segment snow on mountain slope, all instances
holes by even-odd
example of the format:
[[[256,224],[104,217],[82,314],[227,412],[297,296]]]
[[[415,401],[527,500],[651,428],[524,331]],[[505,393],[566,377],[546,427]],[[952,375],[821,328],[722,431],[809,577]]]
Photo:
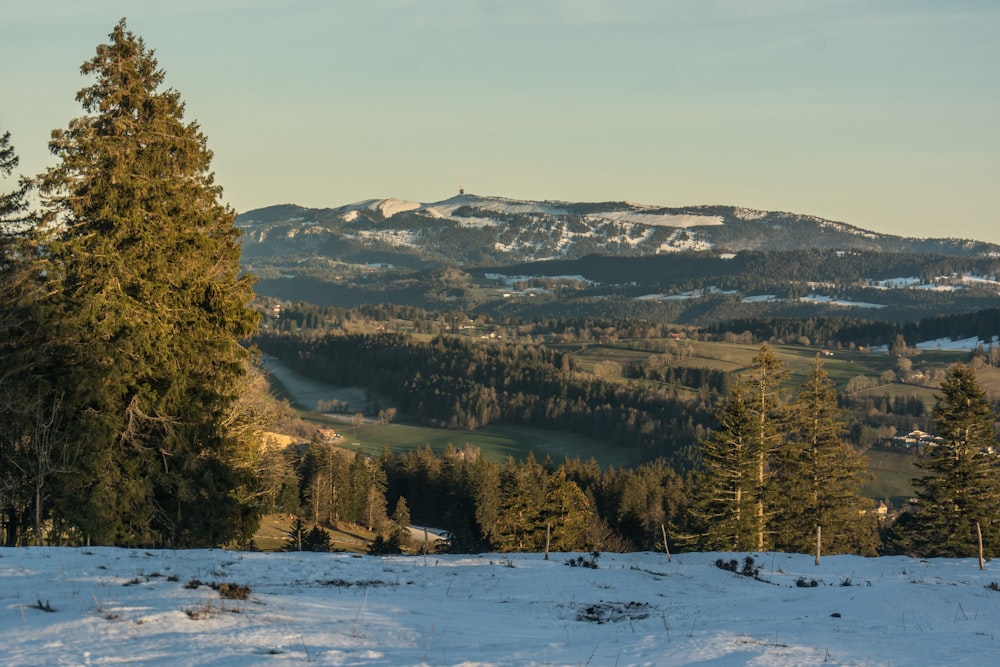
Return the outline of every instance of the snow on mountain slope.
[[[471,195],[459,195],[442,201],[423,205],[424,209],[435,211],[445,217],[453,217],[456,210],[462,207],[472,207],[496,213],[516,215],[523,214],[563,215],[567,213],[567,203],[546,201],[541,202],[516,200],[499,197],[487,197]]]
[[[814,216],[762,211],[730,206],[691,206],[676,208],[621,202],[576,203],[561,201],[526,201],[500,197],[463,194],[436,202],[424,203],[394,199],[370,199],[331,209],[307,209],[287,204],[241,214],[236,221],[245,231],[244,244],[259,243],[255,252],[290,255],[313,250],[304,244],[280,246],[280,241],[296,238],[293,230],[316,226],[306,238],[318,246],[330,238],[359,239],[425,258],[460,264],[512,263],[554,258],[574,259],[593,254],[639,257],[667,253],[711,250],[726,254],[747,251],[783,251],[807,249],[973,255],[1000,254],[1000,248],[990,244],[949,239],[912,239],[880,234]]]
[[[416,209],[421,208],[422,204],[391,198],[386,199],[373,199],[365,200],[343,207],[349,214],[354,213],[353,219],[357,216],[357,211],[365,209],[378,212],[386,219],[390,218],[399,213]]]
[[[724,224],[722,217],[717,215],[701,215],[648,212],[625,210],[627,211],[612,211],[584,216],[588,219],[595,220],[606,220],[653,226],[677,228],[687,228],[697,226],[711,226]]]

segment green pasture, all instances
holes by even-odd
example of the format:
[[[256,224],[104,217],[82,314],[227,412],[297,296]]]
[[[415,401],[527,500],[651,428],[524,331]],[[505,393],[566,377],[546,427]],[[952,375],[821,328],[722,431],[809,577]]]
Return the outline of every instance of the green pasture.
[[[920,398],[924,403],[927,409],[932,410],[937,401],[936,395],[940,393],[940,388],[905,383],[893,382],[852,394],[852,396],[863,396],[886,397],[893,400],[897,397],[910,397],[915,396]]]
[[[339,446],[354,450],[360,449],[367,454],[377,455],[387,450],[397,453],[428,447],[434,452],[444,452],[449,446],[457,450],[469,445],[478,448],[489,461],[504,462],[510,457],[522,461],[531,451],[539,462],[549,455],[557,464],[567,457],[588,460],[593,457],[602,468],[631,466],[640,463],[632,450],[611,448],[606,442],[577,434],[506,425],[495,425],[475,431],[453,430],[397,423],[381,424],[368,423],[355,429],[349,424],[338,425],[338,430],[344,437]]]
[[[996,400],[1000,399],[1000,368],[989,367],[977,370],[977,378],[983,388],[992,399]]]
[[[664,345],[669,349],[683,352],[683,358],[670,363],[681,366],[698,367],[738,374],[748,370],[760,349],[760,345],[752,345],[683,339],[657,339],[650,341],[623,341],[615,343],[558,346],[571,353],[581,370],[592,373],[597,364],[603,361],[612,361],[622,364],[645,361],[658,353],[639,348],[650,342]],[[842,388],[853,378],[859,376],[878,378],[885,370],[894,370],[898,360],[885,354],[875,354],[862,350],[832,350],[830,354],[821,356],[823,368],[838,387]],[[788,386],[795,387],[800,385],[811,375],[818,348],[798,345],[775,345],[771,347],[788,373]],[[914,371],[924,368],[944,368],[967,357],[967,353],[948,351],[925,351],[911,358]],[[919,395],[929,407],[933,406],[936,387],[924,387],[919,385],[893,383],[869,391],[890,397]],[[1000,397],[1000,369],[987,368],[979,371],[980,382],[991,396]]]
[[[912,482],[914,478],[921,476],[924,472],[916,467],[917,456],[901,452],[871,449],[866,454],[869,460],[869,471],[873,477],[870,481],[866,482],[862,488],[862,495],[877,499],[904,499],[912,497],[914,492]]]
[[[656,341],[685,352],[684,358],[671,363],[682,366],[703,368],[731,373],[740,373],[749,369],[755,356],[759,353],[760,346],[708,341],[662,339]],[[887,357],[854,351],[837,351],[831,356],[822,356],[823,367],[837,386],[843,386],[852,378],[859,375],[878,377],[885,369],[893,367],[893,361]],[[582,371],[593,372],[595,366],[602,361],[612,361],[622,364],[645,361],[658,353],[637,348],[633,342],[625,341],[619,344],[594,344],[572,350],[572,355]],[[790,385],[797,386],[804,382],[812,372],[814,361],[818,352],[816,348],[790,345],[773,346],[774,351],[788,372]]]

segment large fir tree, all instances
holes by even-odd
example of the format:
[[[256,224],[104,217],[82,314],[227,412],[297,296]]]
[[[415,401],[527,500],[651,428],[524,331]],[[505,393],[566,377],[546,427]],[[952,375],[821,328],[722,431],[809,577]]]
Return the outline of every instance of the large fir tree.
[[[76,95],[86,114],[53,133],[49,148],[59,162],[38,178],[44,213],[38,232],[44,298],[36,306],[33,342],[18,362],[50,396],[61,396],[63,438],[83,446],[77,473],[65,476],[57,491],[57,517],[80,530],[81,537],[103,544],[215,545],[247,537],[257,520],[257,508],[248,505],[251,471],[238,464],[246,428],[232,429],[234,406],[243,388],[249,353],[239,342],[255,331],[259,317],[247,306],[252,296],[252,278],[240,275],[238,234],[233,210],[220,202],[221,192],[210,169],[212,155],[197,124],[186,123],[179,93],[161,89],[165,77],[151,51],[121,20],[81,71],[95,80]]]
[[[756,462],[755,519],[756,550],[763,551],[771,547],[771,531],[769,525],[773,511],[768,502],[773,474],[771,461],[775,451],[780,446],[785,434],[785,404],[782,385],[788,374],[783,365],[769,346],[765,343],[754,358],[751,367],[739,378],[745,387],[746,407],[752,417],[754,426],[752,438]]]
[[[575,483],[567,479],[565,471],[561,469],[551,472],[544,466],[537,463],[530,453],[524,462],[507,466],[502,475],[502,498],[496,521],[495,546],[499,551],[541,551],[545,548],[548,530],[551,551],[576,551],[589,549],[587,530],[596,517],[588,499]]]
[[[21,179],[16,187],[8,192],[0,192],[0,241],[5,241],[20,230],[26,219],[26,212],[28,208],[27,194],[31,183],[25,179]],[[0,180],[10,177],[20,162],[13,145],[10,132],[8,131],[0,135]]]
[[[747,407],[747,398],[744,385],[736,384],[719,417],[719,428],[701,443],[702,464],[695,476],[695,501],[690,511],[697,531],[692,537],[694,548],[705,551],[751,551],[758,547],[757,513],[758,503],[758,470],[759,456],[757,435],[759,425]]]
[[[974,557],[978,550],[977,522],[982,532],[986,557],[1000,556],[1000,457],[997,452],[996,419],[985,392],[976,379],[975,371],[969,365],[957,364],[949,369],[933,412],[934,431],[944,442],[929,447],[917,465],[927,473],[915,481],[917,500],[912,521],[901,522],[898,543],[915,554],[923,556]]]
[[[864,456],[851,448],[843,439],[846,425],[837,401],[835,386],[817,357],[811,374],[800,388],[788,411],[788,437],[774,456],[775,480],[773,502],[775,513],[772,523],[775,549],[807,553],[815,548],[817,527],[821,527],[822,552],[875,554],[877,549],[876,527],[871,513],[866,511],[871,503],[859,494],[867,464]]]
[[[42,517],[50,498],[50,481],[67,466],[53,427],[58,417],[54,403],[41,399],[14,359],[25,346],[34,342],[25,335],[31,328],[31,302],[37,295],[35,275],[30,267],[31,248],[28,241],[32,218],[27,195],[31,188],[30,180],[21,176],[13,190],[0,191],[0,343],[0,526],[3,530],[2,543],[11,546],[31,542],[40,545]],[[19,162],[8,131],[0,135],[0,182],[12,176]]]

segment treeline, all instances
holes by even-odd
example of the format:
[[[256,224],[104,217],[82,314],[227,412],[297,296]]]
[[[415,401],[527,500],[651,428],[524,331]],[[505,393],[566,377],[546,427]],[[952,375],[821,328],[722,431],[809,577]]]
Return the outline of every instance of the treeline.
[[[977,337],[988,342],[1000,331],[1000,308],[989,308],[972,312],[922,318],[912,322],[901,322],[835,317],[793,318],[753,318],[732,320],[706,327],[706,331],[714,335],[723,335],[732,331],[749,332],[758,340],[777,340],[793,342],[805,338],[816,344],[847,347],[852,346],[863,347],[893,344],[900,337],[909,344],[945,338],[958,339]]]
[[[757,317],[733,319],[702,327],[685,326],[643,317],[580,316],[567,310],[566,317],[558,317],[558,309],[530,320],[517,315],[498,318],[486,313],[467,314],[459,311],[438,311],[397,304],[362,305],[352,308],[341,308],[304,303],[274,302],[280,304],[280,316],[269,321],[270,330],[289,332],[356,328],[364,324],[385,326],[388,330],[403,323],[416,333],[460,332],[461,327],[471,325],[528,340],[551,342],[607,342],[630,341],[639,348],[665,352],[662,342],[649,339],[664,339],[680,333],[689,338],[713,339],[750,344],[760,341],[796,343],[834,348],[905,345],[946,338],[959,339],[978,337],[988,343],[1000,330],[1000,307],[931,317],[904,322],[848,317],[816,317],[809,308],[805,317]],[[984,361],[992,366],[1000,362],[1000,355],[987,355]],[[265,300],[259,307],[265,309],[275,304]]]
[[[631,469],[602,469],[594,462],[568,458],[558,465],[533,458],[501,464],[485,460],[474,446],[436,454],[428,448],[367,458],[315,440],[300,457],[294,449],[287,469],[300,471],[279,495],[278,507],[325,527],[353,521],[379,533],[377,553],[408,546],[401,529],[411,522],[448,530],[445,548],[455,552],[567,551],[692,550],[809,552],[973,556],[980,531],[987,557],[1000,553],[1000,467],[996,452],[995,416],[970,366],[954,365],[942,385],[944,392],[931,417],[942,439],[920,459],[925,475],[916,480],[917,501],[896,524],[878,521],[872,501],[859,495],[866,468],[865,457],[843,437],[846,427],[834,387],[818,358],[812,372],[791,396],[783,388],[786,371],[765,344],[746,373],[741,374],[716,416],[720,428],[698,443],[701,464],[684,479],[662,458]]]
[[[985,276],[995,275],[1000,267],[1000,259],[993,257],[937,255],[923,253],[797,249],[785,251],[744,251],[730,259],[721,259],[717,253],[689,253],[642,257],[619,257],[595,254],[576,260],[556,260],[535,262],[489,270],[517,275],[581,275],[590,280],[607,285],[624,285],[636,283],[643,289],[686,290],[712,286],[752,293],[760,290],[769,291],[779,284],[819,282],[845,286],[863,284],[869,281],[914,276],[928,283],[942,276],[969,273]]]
[[[548,459],[539,463],[533,456],[501,465],[484,459],[474,447],[435,453],[428,449],[369,457],[314,440],[301,455],[291,450],[287,455],[286,470],[299,472],[288,474],[274,506],[318,526],[359,525],[380,534],[385,542],[399,543],[398,527],[412,523],[440,528],[448,531],[447,550],[460,553],[526,551],[543,551],[548,536],[550,549],[557,551],[621,551],[662,549],[662,534],[682,531],[687,509],[687,483],[662,459],[631,469],[602,469],[592,460],[568,459],[558,466]]]
[[[585,434],[607,440],[612,446],[634,448],[645,461],[662,455],[684,469],[694,463],[693,452],[698,439],[704,436],[712,407],[712,392],[697,401],[683,400],[665,388],[638,383],[611,382],[574,372],[570,355],[544,347],[499,342],[486,344],[452,336],[438,336],[427,342],[403,334],[337,335],[332,333],[310,338],[264,332],[255,339],[258,346],[296,371],[313,378],[343,385],[361,384],[392,400],[401,413],[435,426],[472,430],[495,423],[514,423]]]
[[[669,385],[675,388],[684,387],[698,388],[701,392],[713,392],[717,394],[724,394],[731,388],[732,378],[731,374],[720,370],[701,367],[677,366],[665,359],[662,364],[654,365],[648,362],[632,362],[625,364],[622,368],[623,377],[634,379],[643,379]]]

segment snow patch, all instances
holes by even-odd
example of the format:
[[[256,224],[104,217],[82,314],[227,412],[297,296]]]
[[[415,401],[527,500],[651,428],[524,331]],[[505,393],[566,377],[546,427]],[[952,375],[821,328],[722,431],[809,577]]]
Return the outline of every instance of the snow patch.
[[[755,303],[772,302],[783,301],[783,299],[779,299],[775,294],[764,294],[762,295],[756,295],[744,297],[742,300],[743,303]]]
[[[712,248],[713,244],[698,237],[697,233],[678,228],[670,237],[657,248],[657,253],[669,253],[687,251],[706,251]]]
[[[663,553],[600,553],[596,569],[566,566],[577,554],[495,554],[374,557],[343,553],[265,553],[201,550],[27,547],[3,549],[0,567],[2,662],[12,666],[72,664],[231,665],[321,664],[326,665],[755,665],[987,665],[996,660],[996,619],[1000,606],[995,559],[980,571],[975,558],[938,558],[827,556],[818,565],[811,554],[753,553],[762,581],[721,570],[715,561],[745,558],[743,553],[677,553],[668,561]],[[247,601],[226,600],[198,581],[248,586]]]
[[[687,228],[699,226],[717,226],[725,224],[721,216],[714,216],[690,214],[647,213],[627,210],[625,211],[612,211],[585,215],[584,219],[592,222],[606,220],[616,222],[623,222],[654,227]]]
[[[997,346],[1000,342],[1000,337],[994,335],[988,342],[978,337],[972,337],[961,339],[942,338],[920,342],[915,345],[916,349],[925,350],[974,351],[980,347],[987,349]]]
[[[810,294],[799,299],[800,302],[821,305],[828,305],[837,307],[871,309],[881,309],[887,307],[887,305],[864,302],[860,302],[843,299],[836,299],[830,296]]]
[[[382,202],[377,208],[383,216],[388,219],[399,213],[414,210],[420,208],[422,204],[390,198]]]

